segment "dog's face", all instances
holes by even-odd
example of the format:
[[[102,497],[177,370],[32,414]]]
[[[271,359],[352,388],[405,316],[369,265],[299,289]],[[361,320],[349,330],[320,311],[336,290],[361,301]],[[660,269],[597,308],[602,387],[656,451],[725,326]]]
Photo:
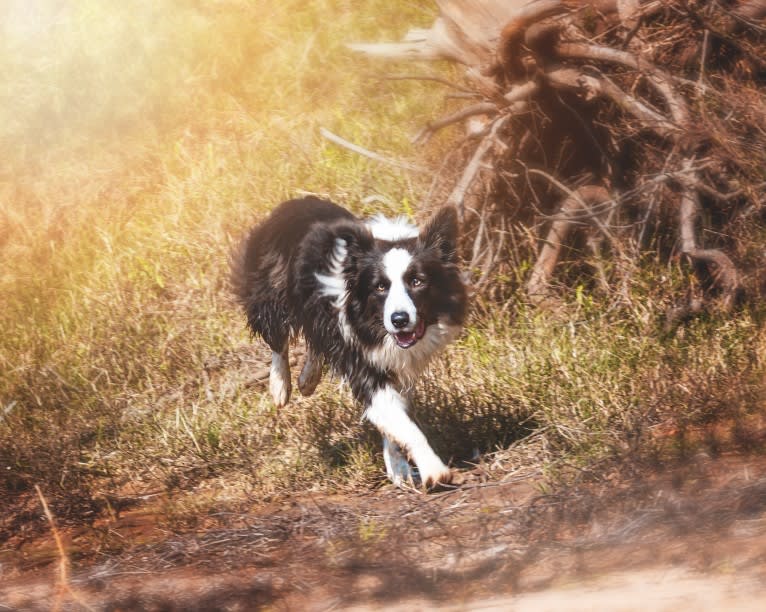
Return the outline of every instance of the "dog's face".
[[[440,328],[436,335],[442,335],[444,329],[461,327],[465,316],[466,293],[457,264],[456,245],[458,229],[456,211],[451,207],[443,207],[419,232],[414,227],[379,219],[367,224],[374,237],[372,247],[357,251],[354,257],[355,273],[346,276],[349,299],[347,303],[348,321],[354,329],[356,336],[366,345],[381,345],[389,337],[399,349],[408,350],[423,340],[431,327]]]

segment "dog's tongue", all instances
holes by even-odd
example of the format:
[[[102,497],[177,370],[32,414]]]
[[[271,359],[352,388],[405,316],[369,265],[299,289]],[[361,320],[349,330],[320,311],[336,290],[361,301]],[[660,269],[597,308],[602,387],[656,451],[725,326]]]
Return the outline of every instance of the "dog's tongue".
[[[399,332],[393,335],[399,347],[404,348],[408,348],[412,346],[424,336],[425,327],[422,318],[419,318],[418,322],[413,331],[407,332]]]

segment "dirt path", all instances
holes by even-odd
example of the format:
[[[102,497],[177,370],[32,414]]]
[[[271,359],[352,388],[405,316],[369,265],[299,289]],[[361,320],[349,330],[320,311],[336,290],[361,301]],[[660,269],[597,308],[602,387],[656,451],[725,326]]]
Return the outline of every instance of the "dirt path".
[[[262,608],[296,610],[348,609],[353,610],[596,610],[761,610],[766,599],[766,460],[740,457],[698,461],[662,474],[638,475],[541,494],[535,474],[515,473],[489,483],[475,477],[458,490],[425,496],[386,488],[356,496],[312,496],[307,494],[247,512],[210,515],[193,531],[173,533],[163,530],[149,507],[125,513],[113,524],[65,533],[72,564],[65,590],[55,584],[61,565],[49,538],[27,543],[0,557],[0,610],[48,610],[58,602],[63,609],[136,610],[246,610]],[[113,545],[115,539],[125,542],[120,550]]]
[[[754,576],[738,576],[723,573],[703,574],[679,567],[663,567],[646,570],[634,570],[581,579],[570,584],[512,596],[504,596],[444,605],[438,608],[445,612],[470,611],[497,612],[511,610],[515,612],[558,612],[564,610],[575,612],[590,612],[597,610],[620,612],[696,610],[716,610],[736,612],[762,612],[766,599],[766,590],[763,583]],[[356,606],[348,609],[359,612],[382,609],[392,612],[410,612],[414,610],[431,610],[435,607],[427,600],[411,600],[391,606]]]

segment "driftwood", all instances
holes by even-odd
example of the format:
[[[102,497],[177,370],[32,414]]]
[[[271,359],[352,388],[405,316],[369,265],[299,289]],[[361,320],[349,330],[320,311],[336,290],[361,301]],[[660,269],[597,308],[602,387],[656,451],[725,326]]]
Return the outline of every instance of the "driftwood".
[[[480,287],[492,278],[492,270],[519,251],[526,237],[533,236],[539,245],[525,286],[530,299],[539,303],[550,297],[554,272],[563,249],[581,229],[607,240],[613,254],[639,253],[652,225],[654,247],[687,259],[729,310],[743,289],[743,275],[727,250],[735,241],[715,238],[727,234],[725,225],[745,210],[760,210],[765,190],[761,172],[766,160],[766,0],[727,2],[716,0],[590,0],[437,0],[439,13],[431,28],[411,30],[401,42],[351,44],[350,48],[374,57],[396,60],[447,60],[463,66],[464,82],[456,84],[432,75],[423,78],[458,90],[472,102],[428,123],[413,140],[421,145],[449,126],[480,119],[484,127],[471,129],[464,146],[468,151],[463,167],[444,177],[444,199],[456,206],[469,231],[467,249]],[[719,225],[703,239],[701,222],[709,223],[712,216]],[[596,279],[601,287],[609,285],[602,269]]]
[[[610,195],[605,188],[598,186],[584,186],[573,192],[564,199],[559,211],[552,220],[546,237],[527,284],[527,290],[530,297],[535,303],[540,303],[550,297],[549,291],[554,269],[569,235],[578,223],[594,222],[598,215],[591,212],[596,206],[610,200]]]

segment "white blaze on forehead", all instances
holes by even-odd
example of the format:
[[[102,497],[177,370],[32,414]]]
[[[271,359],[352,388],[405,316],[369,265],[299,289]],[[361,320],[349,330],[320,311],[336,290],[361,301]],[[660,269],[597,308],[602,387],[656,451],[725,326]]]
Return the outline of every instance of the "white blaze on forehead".
[[[392,333],[414,330],[417,320],[417,310],[407,291],[404,276],[412,260],[412,256],[407,250],[400,248],[393,248],[386,253],[382,260],[385,274],[390,282],[388,294],[385,301],[383,317],[386,330]],[[406,312],[409,316],[409,324],[403,328],[399,329],[395,328],[391,321],[391,315],[396,312]]]
[[[391,242],[409,239],[417,237],[419,233],[418,228],[408,221],[406,217],[400,216],[390,220],[382,215],[376,215],[367,221],[366,224],[374,238]]]

